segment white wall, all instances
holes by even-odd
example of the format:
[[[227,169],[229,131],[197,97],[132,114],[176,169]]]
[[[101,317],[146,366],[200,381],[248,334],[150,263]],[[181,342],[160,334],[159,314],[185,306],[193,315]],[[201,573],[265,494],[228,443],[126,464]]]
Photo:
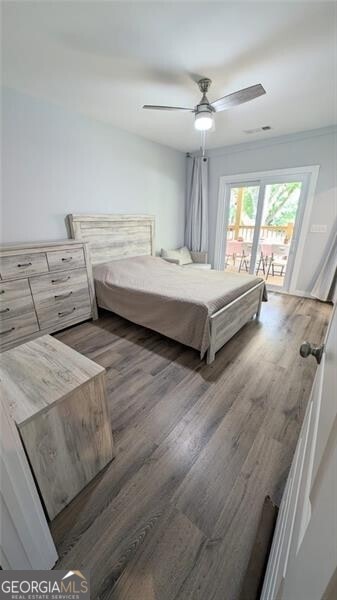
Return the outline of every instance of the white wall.
[[[210,257],[213,261],[217,211],[219,179],[223,175],[234,175],[276,169],[289,168],[312,165],[320,165],[320,169],[312,211],[297,285],[298,290],[306,293],[310,292],[313,280],[320,264],[337,217],[337,127],[332,127],[260,141],[215,149],[208,152],[210,173],[209,222]],[[327,224],[327,233],[310,233],[310,224]]]
[[[185,181],[185,159],[184,154],[76,113],[64,110],[56,105],[24,95],[13,90],[4,89],[2,108],[2,242],[61,239],[66,237],[65,216],[71,212],[141,213],[154,214],[156,218],[156,247],[175,247],[183,243],[184,225]]]

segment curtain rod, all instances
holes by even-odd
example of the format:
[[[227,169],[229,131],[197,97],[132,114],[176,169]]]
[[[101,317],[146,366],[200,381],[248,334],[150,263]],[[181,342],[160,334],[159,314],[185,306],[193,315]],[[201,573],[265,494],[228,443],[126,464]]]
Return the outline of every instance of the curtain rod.
[[[200,156],[195,156],[188,152],[186,154],[186,158],[192,158],[199,157],[205,159],[203,160],[208,160],[209,158],[210,157],[204,156],[203,157],[201,153]]]

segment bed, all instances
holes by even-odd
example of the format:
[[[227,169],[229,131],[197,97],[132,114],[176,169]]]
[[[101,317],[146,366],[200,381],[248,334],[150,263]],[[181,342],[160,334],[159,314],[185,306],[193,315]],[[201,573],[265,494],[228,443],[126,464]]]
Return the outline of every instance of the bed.
[[[154,243],[155,225],[154,217],[147,215],[68,215],[72,237],[88,243],[88,250],[92,265],[96,296],[98,306],[116,313],[125,318],[198,350],[202,359],[206,353],[207,364],[213,362],[216,352],[252,318],[259,318],[262,300],[266,299],[264,279],[244,273],[227,273],[215,271],[202,271],[188,270],[155,257]]]

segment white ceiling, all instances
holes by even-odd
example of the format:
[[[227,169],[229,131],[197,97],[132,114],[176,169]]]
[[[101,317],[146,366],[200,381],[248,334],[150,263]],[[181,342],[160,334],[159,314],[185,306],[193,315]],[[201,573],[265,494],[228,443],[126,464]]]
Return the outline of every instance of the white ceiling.
[[[209,94],[211,100],[256,83],[262,83],[268,94],[242,106],[216,115],[216,130],[208,136],[208,147],[215,147],[331,125],[337,122],[336,63],[336,2],[194,2],[146,2],[15,1],[3,3],[3,81],[5,85],[40,98],[44,98],[166,145],[185,151],[198,149],[199,137],[193,126],[193,114],[143,111],[141,107],[144,103],[194,106],[199,101],[200,93],[194,81],[200,76],[210,77],[213,81]],[[242,131],[270,124],[272,131],[248,135]]]

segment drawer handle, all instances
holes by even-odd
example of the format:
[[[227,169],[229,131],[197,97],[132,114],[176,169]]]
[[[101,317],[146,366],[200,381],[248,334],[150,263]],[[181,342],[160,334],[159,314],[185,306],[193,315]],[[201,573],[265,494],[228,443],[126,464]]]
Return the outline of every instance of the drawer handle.
[[[32,262],[27,262],[29,263],[21,263],[20,265],[20,263],[17,265],[19,268],[24,267],[28,267],[32,265]]]
[[[72,309],[68,311],[58,312],[58,316],[61,317],[68,315],[72,313],[76,310],[76,307],[73,307]]]
[[[61,283],[68,281],[70,278],[70,276],[68,276],[63,278],[57,279],[52,279],[51,282],[52,284]]]
[[[10,308],[7,307],[7,308],[0,310],[0,314],[2,314],[10,311]]]
[[[15,327],[12,327],[6,330],[1,331],[0,334],[1,335],[7,334],[15,330]]]
[[[55,300],[63,299],[67,298],[71,296],[73,292],[71,290],[70,292],[62,294],[56,295],[54,296]]]
[[[73,258],[72,256],[70,257],[65,258],[65,257],[61,259],[63,263],[64,262],[70,262]]]

